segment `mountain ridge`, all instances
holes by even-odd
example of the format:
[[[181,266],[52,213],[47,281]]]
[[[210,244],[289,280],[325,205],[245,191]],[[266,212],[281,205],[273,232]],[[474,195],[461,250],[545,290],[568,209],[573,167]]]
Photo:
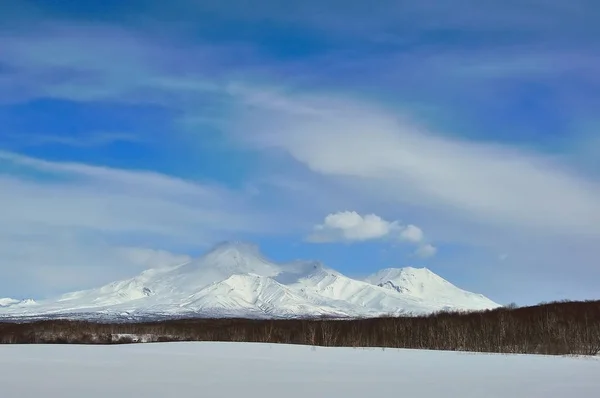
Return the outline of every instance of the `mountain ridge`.
[[[276,263],[267,259],[256,245],[244,242],[221,242],[200,257],[176,266],[146,270],[132,278],[113,282],[97,288],[67,293],[53,299],[27,302],[10,299],[0,299],[0,317],[30,317],[61,316],[75,318],[101,315],[143,317],[161,316],[262,317],[295,317],[318,316],[363,317],[387,315],[424,314],[442,310],[481,310],[500,306],[484,296],[462,290],[429,270],[410,267],[383,269],[363,280],[353,279],[317,261],[296,261],[285,263]]]

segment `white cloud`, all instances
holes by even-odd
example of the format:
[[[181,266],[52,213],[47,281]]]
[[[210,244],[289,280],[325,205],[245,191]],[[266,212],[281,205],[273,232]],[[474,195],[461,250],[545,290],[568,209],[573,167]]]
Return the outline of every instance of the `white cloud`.
[[[600,184],[581,175],[552,157],[503,145],[463,141],[434,134],[373,105],[325,96],[290,97],[282,94],[279,102],[275,93],[269,92],[269,101],[258,102],[251,99],[248,107],[239,107],[238,137],[256,148],[284,151],[315,173],[345,181],[362,195],[369,195],[374,199],[450,213],[466,222],[498,227],[525,228],[536,233],[600,235]],[[248,100],[242,96],[241,102]]]
[[[425,244],[421,246],[415,251],[415,253],[418,257],[425,258],[429,258],[435,256],[437,252],[437,248],[430,244]]]
[[[330,214],[326,216],[323,223],[315,226],[312,233],[308,236],[307,240],[314,243],[343,242],[357,242],[387,238],[392,239],[396,239],[418,244],[422,242],[424,238],[423,230],[413,225],[403,225],[398,221],[388,221],[375,214],[370,214],[362,215],[354,211],[344,211]]]
[[[410,224],[412,225],[408,225],[401,231],[400,235],[401,239],[414,243],[418,243],[422,241],[424,238],[424,234],[420,227]]]
[[[388,235],[392,229],[395,229],[395,224],[387,221],[374,214],[368,214],[363,216],[353,211],[346,211],[327,215],[323,224],[315,226],[313,233],[309,236],[308,240],[314,242],[356,241],[362,241],[382,238]]]

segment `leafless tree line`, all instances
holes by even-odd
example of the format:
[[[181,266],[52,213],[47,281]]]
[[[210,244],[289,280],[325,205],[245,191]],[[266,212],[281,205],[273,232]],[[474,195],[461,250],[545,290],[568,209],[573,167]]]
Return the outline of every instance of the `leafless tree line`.
[[[600,301],[558,302],[522,308],[508,307],[481,312],[455,313],[441,312],[427,316],[407,317],[388,317],[346,320],[304,319],[278,320],[226,319],[195,319],[132,323],[109,323],[62,320],[50,320],[25,323],[0,323],[0,343],[58,343],[103,344],[129,343],[139,341],[223,341],[301,344],[320,346],[371,347],[384,347],[504,353],[600,355]]]

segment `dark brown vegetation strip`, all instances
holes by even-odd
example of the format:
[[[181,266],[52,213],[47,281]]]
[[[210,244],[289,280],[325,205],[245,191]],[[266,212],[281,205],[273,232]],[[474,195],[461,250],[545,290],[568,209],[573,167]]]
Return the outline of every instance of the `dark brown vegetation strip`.
[[[367,347],[385,347],[501,353],[600,355],[600,301],[558,302],[522,308],[502,308],[489,311],[466,313],[438,313],[427,316],[411,317],[389,317],[348,320],[308,320],[194,319],[131,323],[111,323],[65,320],[49,320],[26,323],[0,322],[0,343],[52,343],[109,344],[134,342],[138,338],[126,335],[148,336],[149,341],[209,341],[282,343],[324,346]]]

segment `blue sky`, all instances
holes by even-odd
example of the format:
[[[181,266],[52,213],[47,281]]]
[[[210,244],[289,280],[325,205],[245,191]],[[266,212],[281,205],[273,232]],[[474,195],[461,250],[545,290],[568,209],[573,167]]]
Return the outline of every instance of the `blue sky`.
[[[61,1],[7,1],[0,19],[0,122],[0,296],[37,297],[93,286],[132,275],[147,267],[182,261],[225,239],[257,242],[267,256],[279,261],[301,258],[318,259],[351,276],[363,276],[384,267],[425,266],[463,288],[484,293],[500,303],[598,297],[600,220],[600,55],[600,7],[593,1],[456,1],[304,2],[298,4],[270,1]]]

